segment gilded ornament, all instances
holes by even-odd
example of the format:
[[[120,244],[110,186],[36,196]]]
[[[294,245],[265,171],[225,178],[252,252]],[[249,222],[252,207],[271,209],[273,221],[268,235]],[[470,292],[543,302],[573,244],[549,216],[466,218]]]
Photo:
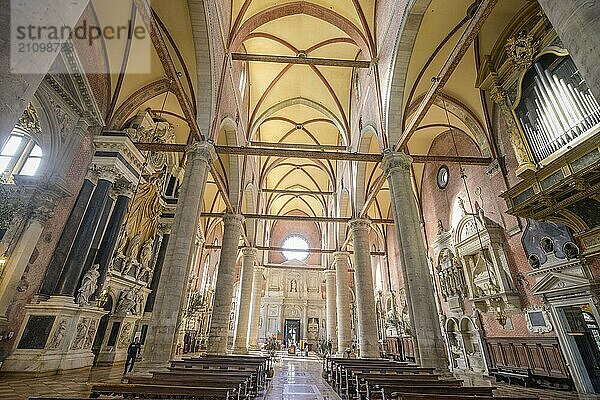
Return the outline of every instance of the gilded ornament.
[[[36,110],[34,106],[30,102],[19,119],[18,124],[22,129],[31,133],[37,133],[41,132],[41,128],[38,115]]]
[[[513,66],[520,70],[528,69],[532,64],[536,53],[539,42],[535,40],[534,36],[523,30],[516,35],[507,40],[505,47],[506,52],[509,59]]]

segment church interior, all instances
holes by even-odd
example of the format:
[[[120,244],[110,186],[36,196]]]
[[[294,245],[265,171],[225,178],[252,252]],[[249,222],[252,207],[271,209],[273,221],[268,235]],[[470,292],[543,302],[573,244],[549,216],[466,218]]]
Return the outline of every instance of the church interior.
[[[600,399],[600,3],[586,0],[70,0],[30,1],[10,0],[0,11],[0,399],[140,398],[233,399]]]

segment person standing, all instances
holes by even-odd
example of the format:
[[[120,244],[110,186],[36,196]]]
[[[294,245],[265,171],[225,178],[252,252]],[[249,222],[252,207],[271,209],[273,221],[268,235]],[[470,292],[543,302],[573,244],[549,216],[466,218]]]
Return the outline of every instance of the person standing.
[[[137,336],[132,343],[128,347],[127,354],[127,358],[125,363],[124,374],[133,370],[134,364],[139,353],[141,348],[140,340]],[[129,370],[127,369],[129,365]]]

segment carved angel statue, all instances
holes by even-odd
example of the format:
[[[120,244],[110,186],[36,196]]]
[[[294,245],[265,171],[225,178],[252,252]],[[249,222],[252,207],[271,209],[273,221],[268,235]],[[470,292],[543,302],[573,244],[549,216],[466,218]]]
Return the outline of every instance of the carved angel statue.
[[[91,297],[95,292],[97,288],[98,279],[100,275],[98,269],[100,264],[93,264],[83,277],[81,286],[78,291],[76,302],[80,305],[87,305]]]

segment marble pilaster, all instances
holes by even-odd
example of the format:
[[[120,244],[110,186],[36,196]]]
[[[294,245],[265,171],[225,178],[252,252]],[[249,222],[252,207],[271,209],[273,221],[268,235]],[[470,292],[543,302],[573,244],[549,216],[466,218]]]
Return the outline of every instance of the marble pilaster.
[[[70,249],[74,241],[79,226],[83,217],[95,185],[90,179],[85,179],[80,190],[77,198],[68,218],[58,243],[46,272],[42,285],[40,289],[40,293],[49,296],[53,294],[61,274]]]
[[[264,266],[255,266],[254,269],[252,287],[252,304],[250,313],[249,342],[249,347],[252,349],[258,349],[259,322],[260,318],[260,310],[262,294]]]
[[[187,163],[183,181],[180,189],[171,237],[169,238],[162,270],[159,279],[154,302],[153,315],[149,327],[144,349],[144,364],[161,364],[166,362],[172,357],[176,332],[184,298],[189,267],[195,245],[195,241],[200,215],[204,190],[210,167],[216,157],[213,144],[205,142],[194,142],[186,149]],[[163,275],[169,279],[160,279]]]
[[[78,230],[66,261],[56,288],[54,293],[66,296],[74,296],[82,274],[86,259],[92,246],[92,239],[95,235],[101,221],[101,217],[109,196],[110,191],[117,176],[113,169],[103,168],[98,171],[99,175],[98,181]]]
[[[411,157],[403,153],[388,153],[384,155],[382,166],[389,182],[391,202],[397,235],[397,242],[402,258],[402,272],[405,284],[405,289],[415,341],[415,349],[417,353],[418,361],[421,366],[437,368],[441,370],[447,369],[446,353],[439,323],[434,290],[427,260],[419,216],[413,193],[410,173]]]
[[[375,300],[370,252],[369,237],[370,221],[366,219],[354,219],[349,222],[353,237],[355,279],[357,312],[359,332],[358,336],[360,348],[360,358],[379,358],[380,354],[379,349],[376,314]]]
[[[350,347],[352,342],[350,304],[350,300],[348,282],[349,258],[349,254],[345,252],[334,252],[334,262],[336,274],[336,300],[337,316],[338,354],[342,354],[346,348]]]
[[[254,266],[256,261],[257,253],[256,248],[247,247],[242,250],[242,260],[238,300],[238,312],[236,326],[234,334],[234,344],[233,349],[235,353],[243,354],[248,352],[248,331],[250,312]]]
[[[334,269],[328,269],[325,271],[326,291],[326,315],[327,335],[327,339],[331,341],[332,347],[332,352],[338,352],[337,325],[336,317],[337,319],[336,306],[336,273]]]
[[[226,214],[223,218],[224,229],[215,289],[211,322],[208,336],[207,349],[209,353],[218,354],[225,354],[227,351],[227,343],[231,305],[233,294],[235,267],[238,251],[238,246],[241,233],[241,228],[242,216],[233,214]]]
[[[100,274],[98,281],[97,297],[102,290],[103,282],[105,281],[109,265],[116,246],[124,219],[127,212],[130,199],[132,195],[131,184],[119,182],[116,184],[117,196],[111,215],[94,261],[100,265],[98,270]]]
[[[153,312],[154,304],[156,296],[156,293],[158,286],[164,263],[167,248],[170,237],[170,223],[168,227],[162,224],[163,228],[159,225],[160,235],[160,243],[154,266],[152,277],[149,287],[151,291],[148,295],[146,302],[144,311],[148,313]]]

